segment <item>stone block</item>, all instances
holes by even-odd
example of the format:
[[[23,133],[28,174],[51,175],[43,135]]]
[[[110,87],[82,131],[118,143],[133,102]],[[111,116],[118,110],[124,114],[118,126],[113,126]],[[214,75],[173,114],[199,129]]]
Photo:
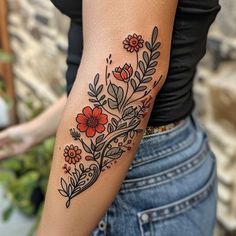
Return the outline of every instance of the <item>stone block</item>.
[[[214,120],[215,120],[220,123],[230,131],[232,132],[236,130],[236,95],[236,78],[235,69],[236,63],[233,63],[232,68],[231,68],[220,75],[217,76],[217,79],[213,79],[209,81],[209,91],[211,99],[212,115]]]

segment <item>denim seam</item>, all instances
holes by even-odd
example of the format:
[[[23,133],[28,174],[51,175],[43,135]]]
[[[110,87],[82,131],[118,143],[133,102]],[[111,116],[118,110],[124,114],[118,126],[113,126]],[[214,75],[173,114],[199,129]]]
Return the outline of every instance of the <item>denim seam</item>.
[[[140,212],[137,214],[139,219],[140,224],[143,225],[150,222],[163,220],[164,219],[170,218],[174,216],[182,213],[185,212],[205,199],[209,194],[214,185],[215,181],[216,171],[215,166],[215,162],[213,166],[213,171],[207,183],[199,190],[189,196],[170,204],[156,208],[147,210]],[[142,220],[141,217],[144,213],[148,215],[148,219],[152,219],[146,221]],[[173,211],[172,213],[171,211],[171,207]]]
[[[184,175],[195,170],[197,168],[206,160],[205,155],[208,151],[208,147],[206,143],[204,142],[201,147],[201,150],[191,158],[177,166],[161,172],[160,173],[144,177],[131,180],[125,180],[122,185],[120,191],[121,192],[125,193],[126,192],[135,191],[152,187],[160,185],[168,182],[175,179],[179,178]],[[139,182],[143,182],[142,186],[137,187],[137,183],[141,183]],[[174,174],[170,175],[171,172],[175,172]],[[154,183],[150,184],[147,183],[153,182],[154,180]],[[162,176],[166,176],[164,180]],[[132,185],[136,185],[133,188]],[[149,180],[154,179],[151,181]]]
[[[178,152],[179,152],[184,149],[191,145],[195,139],[193,138],[196,136],[190,136],[189,138],[182,141],[171,147],[165,148],[167,147],[164,147],[154,155],[146,156],[137,160],[134,159],[130,167],[130,169],[134,168],[147,163],[164,158],[167,156],[172,155]]]

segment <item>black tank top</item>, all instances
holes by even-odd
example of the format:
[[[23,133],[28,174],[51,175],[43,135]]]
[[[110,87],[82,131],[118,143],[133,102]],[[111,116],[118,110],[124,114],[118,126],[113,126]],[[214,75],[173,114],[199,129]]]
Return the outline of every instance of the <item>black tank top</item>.
[[[194,102],[192,90],[193,86],[193,79],[196,72],[196,68],[199,61],[205,54],[208,29],[214,20],[220,8],[218,0],[179,0],[175,20],[172,38],[171,52],[169,69],[166,81],[162,88],[158,93],[149,121],[148,125],[156,126],[170,123],[184,118],[191,114],[194,107]],[[66,73],[67,85],[67,92],[69,93],[75,80],[83,49],[82,32],[82,1],[77,0],[51,0],[56,7],[63,13],[67,15],[71,18],[71,23],[68,36],[69,43],[67,60],[68,68]]]

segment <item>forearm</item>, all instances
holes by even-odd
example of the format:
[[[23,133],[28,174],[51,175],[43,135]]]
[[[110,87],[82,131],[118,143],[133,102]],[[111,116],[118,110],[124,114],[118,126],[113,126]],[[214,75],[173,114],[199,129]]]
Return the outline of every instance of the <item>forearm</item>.
[[[32,133],[35,144],[40,142],[49,137],[56,134],[57,129],[64,109],[65,107],[67,98],[64,94],[56,103],[52,104],[48,109],[28,123],[27,125],[30,130],[31,128],[31,133]]]
[[[152,23],[148,22],[140,26],[139,21],[133,21],[124,29],[113,26],[113,33],[109,27],[104,27],[104,31],[100,32],[95,30],[91,36],[91,31],[97,27],[93,20],[85,28],[85,49],[80,67],[57,133],[54,155],[44,211],[38,234],[51,236],[58,235],[79,235],[84,236],[90,233],[104,214],[114,198],[119,189],[137,149],[148,121],[156,95],[163,84],[167,73],[171,35],[175,6],[170,3],[165,5],[165,12],[171,11],[171,17],[155,17]],[[136,32],[139,43],[136,50],[132,51],[132,43],[127,41]],[[119,25],[119,19],[116,18],[114,5],[114,13],[111,24]],[[163,29],[168,24],[168,31],[158,32],[155,22]],[[105,8],[105,1],[94,6]],[[83,18],[92,18],[91,14],[86,14]],[[150,6],[149,15],[155,15]],[[107,21],[105,13],[102,20]],[[117,1],[111,1],[115,4],[121,4]],[[136,6],[139,12],[141,6]],[[104,22],[97,22],[103,26]],[[85,4],[85,8],[89,6]]]

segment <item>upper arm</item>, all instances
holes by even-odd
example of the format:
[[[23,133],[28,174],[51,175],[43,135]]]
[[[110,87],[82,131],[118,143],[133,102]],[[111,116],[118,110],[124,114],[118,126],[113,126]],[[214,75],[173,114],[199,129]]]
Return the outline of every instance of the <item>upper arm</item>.
[[[158,40],[161,44],[159,51],[160,51],[160,57],[158,60],[158,73],[164,75],[167,73],[169,60],[172,32],[175,15],[177,0],[145,0],[147,1],[139,0],[120,1],[114,0],[92,0],[94,1],[84,0],[83,3],[83,23],[84,45],[84,57],[85,61],[92,57],[96,57],[96,60],[102,60],[101,55],[107,56],[110,52],[113,56],[113,62],[117,62],[126,61],[131,63],[135,63],[135,53],[130,53],[124,50],[123,40],[129,35],[133,35],[135,33],[142,36],[144,41],[150,41],[151,34],[155,26],[158,28]],[[144,43],[144,47],[140,51],[142,52],[146,49]],[[140,59],[143,57],[140,54]]]
[[[177,0],[101,0],[83,0],[83,33],[84,49],[80,66],[58,130],[54,151],[54,155],[43,216],[39,235],[88,235],[108,208],[118,191],[132,161],[141,138],[140,133],[145,129],[155,96],[162,85],[168,69],[172,31]],[[73,206],[71,210],[66,211],[65,207]],[[114,162],[112,171],[105,171],[111,167]],[[49,234],[44,232],[54,232]]]

